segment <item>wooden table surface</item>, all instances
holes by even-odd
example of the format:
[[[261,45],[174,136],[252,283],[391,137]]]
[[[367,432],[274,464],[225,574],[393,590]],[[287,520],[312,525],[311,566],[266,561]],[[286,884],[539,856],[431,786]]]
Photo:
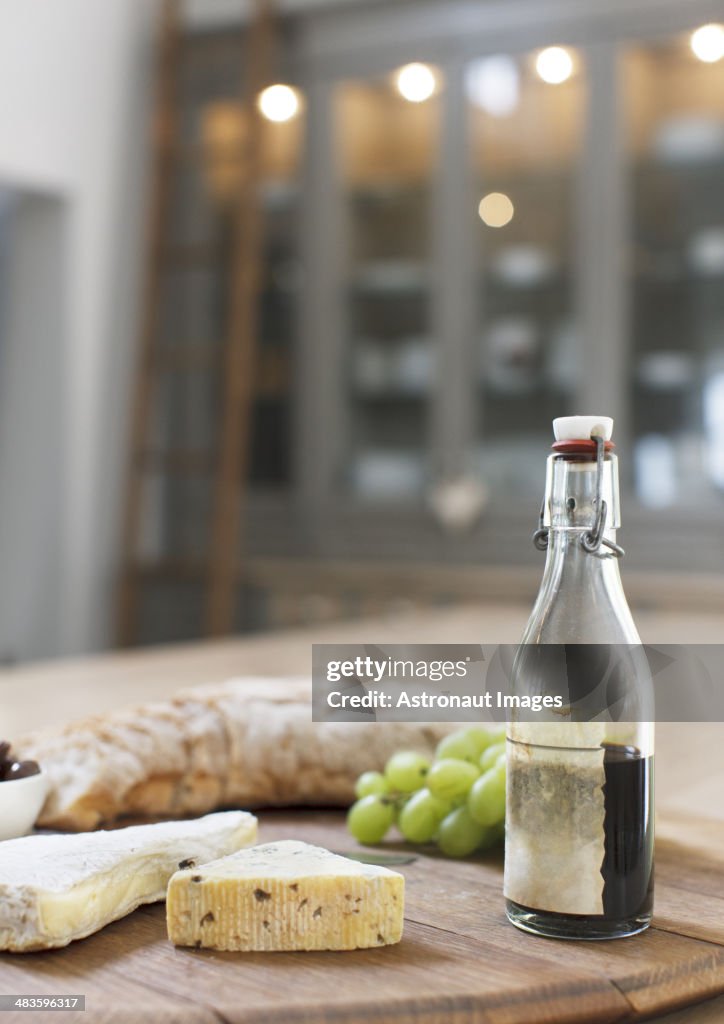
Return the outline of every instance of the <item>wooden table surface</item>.
[[[689,844],[724,844],[724,823],[709,825],[672,818],[665,826],[657,847],[657,918],[645,934],[612,943],[566,943],[529,936],[508,925],[502,908],[502,851],[454,863],[427,851],[415,850],[414,862],[399,866],[406,878],[405,933],[399,945],[351,952],[236,954],[173,947],[167,940],[163,905],[146,906],[79,943],[47,953],[0,956],[0,992],[46,995],[62,992],[86,995],[86,1013],[65,1013],[67,1024],[150,1024],[175,1020],[182,1024],[616,1024],[643,1020],[661,1010],[708,997],[724,988],[724,952],[721,917],[724,906],[724,860],[693,853]],[[297,837],[342,852],[355,852],[341,812],[308,810],[262,812],[260,840]],[[7,1020],[28,1024],[28,1015],[10,1012]]]
[[[673,1024],[710,1024],[724,1020],[724,995],[665,1017],[660,1015],[678,1001],[702,999],[724,990],[724,725],[666,725],[657,727],[656,792],[658,815],[656,927],[646,935],[618,943],[564,944],[523,936],[503,921],[499,863],[457,864],[423,856],[406,870],[410,883],[406,939],[398,948],[351,954],[358,965],[373,964],[373,971],[356,968],[340,976],[339,956],[347,966],[349,954],[276,954],[245,959],[232,980],[224,982],[215,967],[215,955],[175,951],[164,939],[162,907],[141,908],[128,919],[62,952],[0,958],[0,992],[79,991],[102,1000],[102,1010],[78,1020],[289,1021],[400,1022],[445,1022],[610,1021],[650,1017]],[[364,623],[119,654],[0,671],[0,736],[10,736],[34,727],[169,694],[184,686],[239,675],[290,675],[310,672],[310,642],[483,642],[516,642],[527,611],[523,607],[480,606],[412,615],[396,622]],[[637,621],[645,642],[719,642],[724,624],[723,615],[637,613]],[[297,811],[294,816],[262,815],[262,838],[293,834],[349,849],[340,820]],[[492,976],[505,980],[502,999],[494,999],[485,986]],[[575,1014],[585,995],[590,1001],[584,1018]],[[174,973],[181,962],[186,983]],[[592,995],[591,976],[601,981]],[[274,997],[262,998],[265,985]],[[28,1024],[33,1014],[16,1018]]]

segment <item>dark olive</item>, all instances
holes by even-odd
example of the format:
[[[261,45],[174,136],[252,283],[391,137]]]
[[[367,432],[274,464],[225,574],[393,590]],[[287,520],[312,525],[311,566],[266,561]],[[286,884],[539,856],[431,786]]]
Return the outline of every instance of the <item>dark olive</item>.
[[[36,775],[40,773],[40,766],[34,761],[23,761],[21,762],[14,762],[5,771],[4,781],[12,781]]]

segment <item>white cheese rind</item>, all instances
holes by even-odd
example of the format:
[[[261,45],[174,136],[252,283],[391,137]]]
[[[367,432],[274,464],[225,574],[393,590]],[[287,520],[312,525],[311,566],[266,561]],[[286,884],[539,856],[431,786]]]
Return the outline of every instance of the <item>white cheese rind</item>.
[[[363,864],[299,841],[281,841],[244,850],[196,870],[180,870],[170,880],[167,897],[167,922],[169,938],[176,944],[227,951],[349,950],[398,943],[402,937],[404,906],[404,876],[380,866]]]
[[[229,854],[256,840],[257,819],[244,811],[211,814],[200,819],[131,827],[114,831],[67,835],[36,835],[0,843],[0,949],[17,952],[60,947],[91,934],[135,909],[138,905],[163,900],[169,879],[183,861],[205,862]]]

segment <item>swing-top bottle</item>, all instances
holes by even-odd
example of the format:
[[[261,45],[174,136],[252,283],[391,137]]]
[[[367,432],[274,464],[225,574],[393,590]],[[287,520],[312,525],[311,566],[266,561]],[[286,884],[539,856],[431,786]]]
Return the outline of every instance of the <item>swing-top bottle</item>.
[[[512,683],[516,693],[556,693],[563,696],[562,707],[522,720],[521,714],[508,724],[505,893],[507,916],[516,926],[538,934],[562,938],[597,939],[629,936],[649,926],[653,900],[653,726],[645,719],[650,716],[650,670],[624,594],[619,571],[621,550],[616,538],[620,520],[617,460],[611,440],[613,423],[610,418],[578,416],[554,420],[555,442],[547,463],[546,490],[535,544],[546,549],[546,563],[540,590],[514,662]]]

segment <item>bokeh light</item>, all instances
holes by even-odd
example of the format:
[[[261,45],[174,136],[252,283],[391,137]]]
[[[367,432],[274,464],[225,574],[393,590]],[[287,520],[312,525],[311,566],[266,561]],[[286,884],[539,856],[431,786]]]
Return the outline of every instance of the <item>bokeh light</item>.
[[[300,103],[297,91],[289,85],[277,83],[266,88],[258,95],[258,106],[261,113],[267,120],[278,123],[284,123],[295,117],[299,110]]]
[[[691,36],[690,43],[692,51],[699,60],[708,63],[715,63],[724,57],[724,26],[717,24],[707,24],[694,31]]]
[[[499,192],[491,192],[482,198],[479,204],[478,213],[481,219],[487,226],[496,228],[503,227],[511,221],[514,215],[514,206],[509,196]]]
[[[396,87],[403,98],[410,102],[417,103],[423,102],[431,97],[435,91],[436,85],[436,78],[434,72],[428,65],[420,63],[412,63],[400,68],[396,75]]]
[[[466,69],[465,84],[467,96],[473,105],[494,117],[506,117],[513,113],[518,106],[520,90],[520,76],[517,62],[507,55],[494,55],[473,61]]]
[[[573,69],[573,60],[568,50],[558,46],[552,46],[541,51],[536,58],[536,70],[540,78],[548,84],[560,84],[566,81],[571,76]]]

